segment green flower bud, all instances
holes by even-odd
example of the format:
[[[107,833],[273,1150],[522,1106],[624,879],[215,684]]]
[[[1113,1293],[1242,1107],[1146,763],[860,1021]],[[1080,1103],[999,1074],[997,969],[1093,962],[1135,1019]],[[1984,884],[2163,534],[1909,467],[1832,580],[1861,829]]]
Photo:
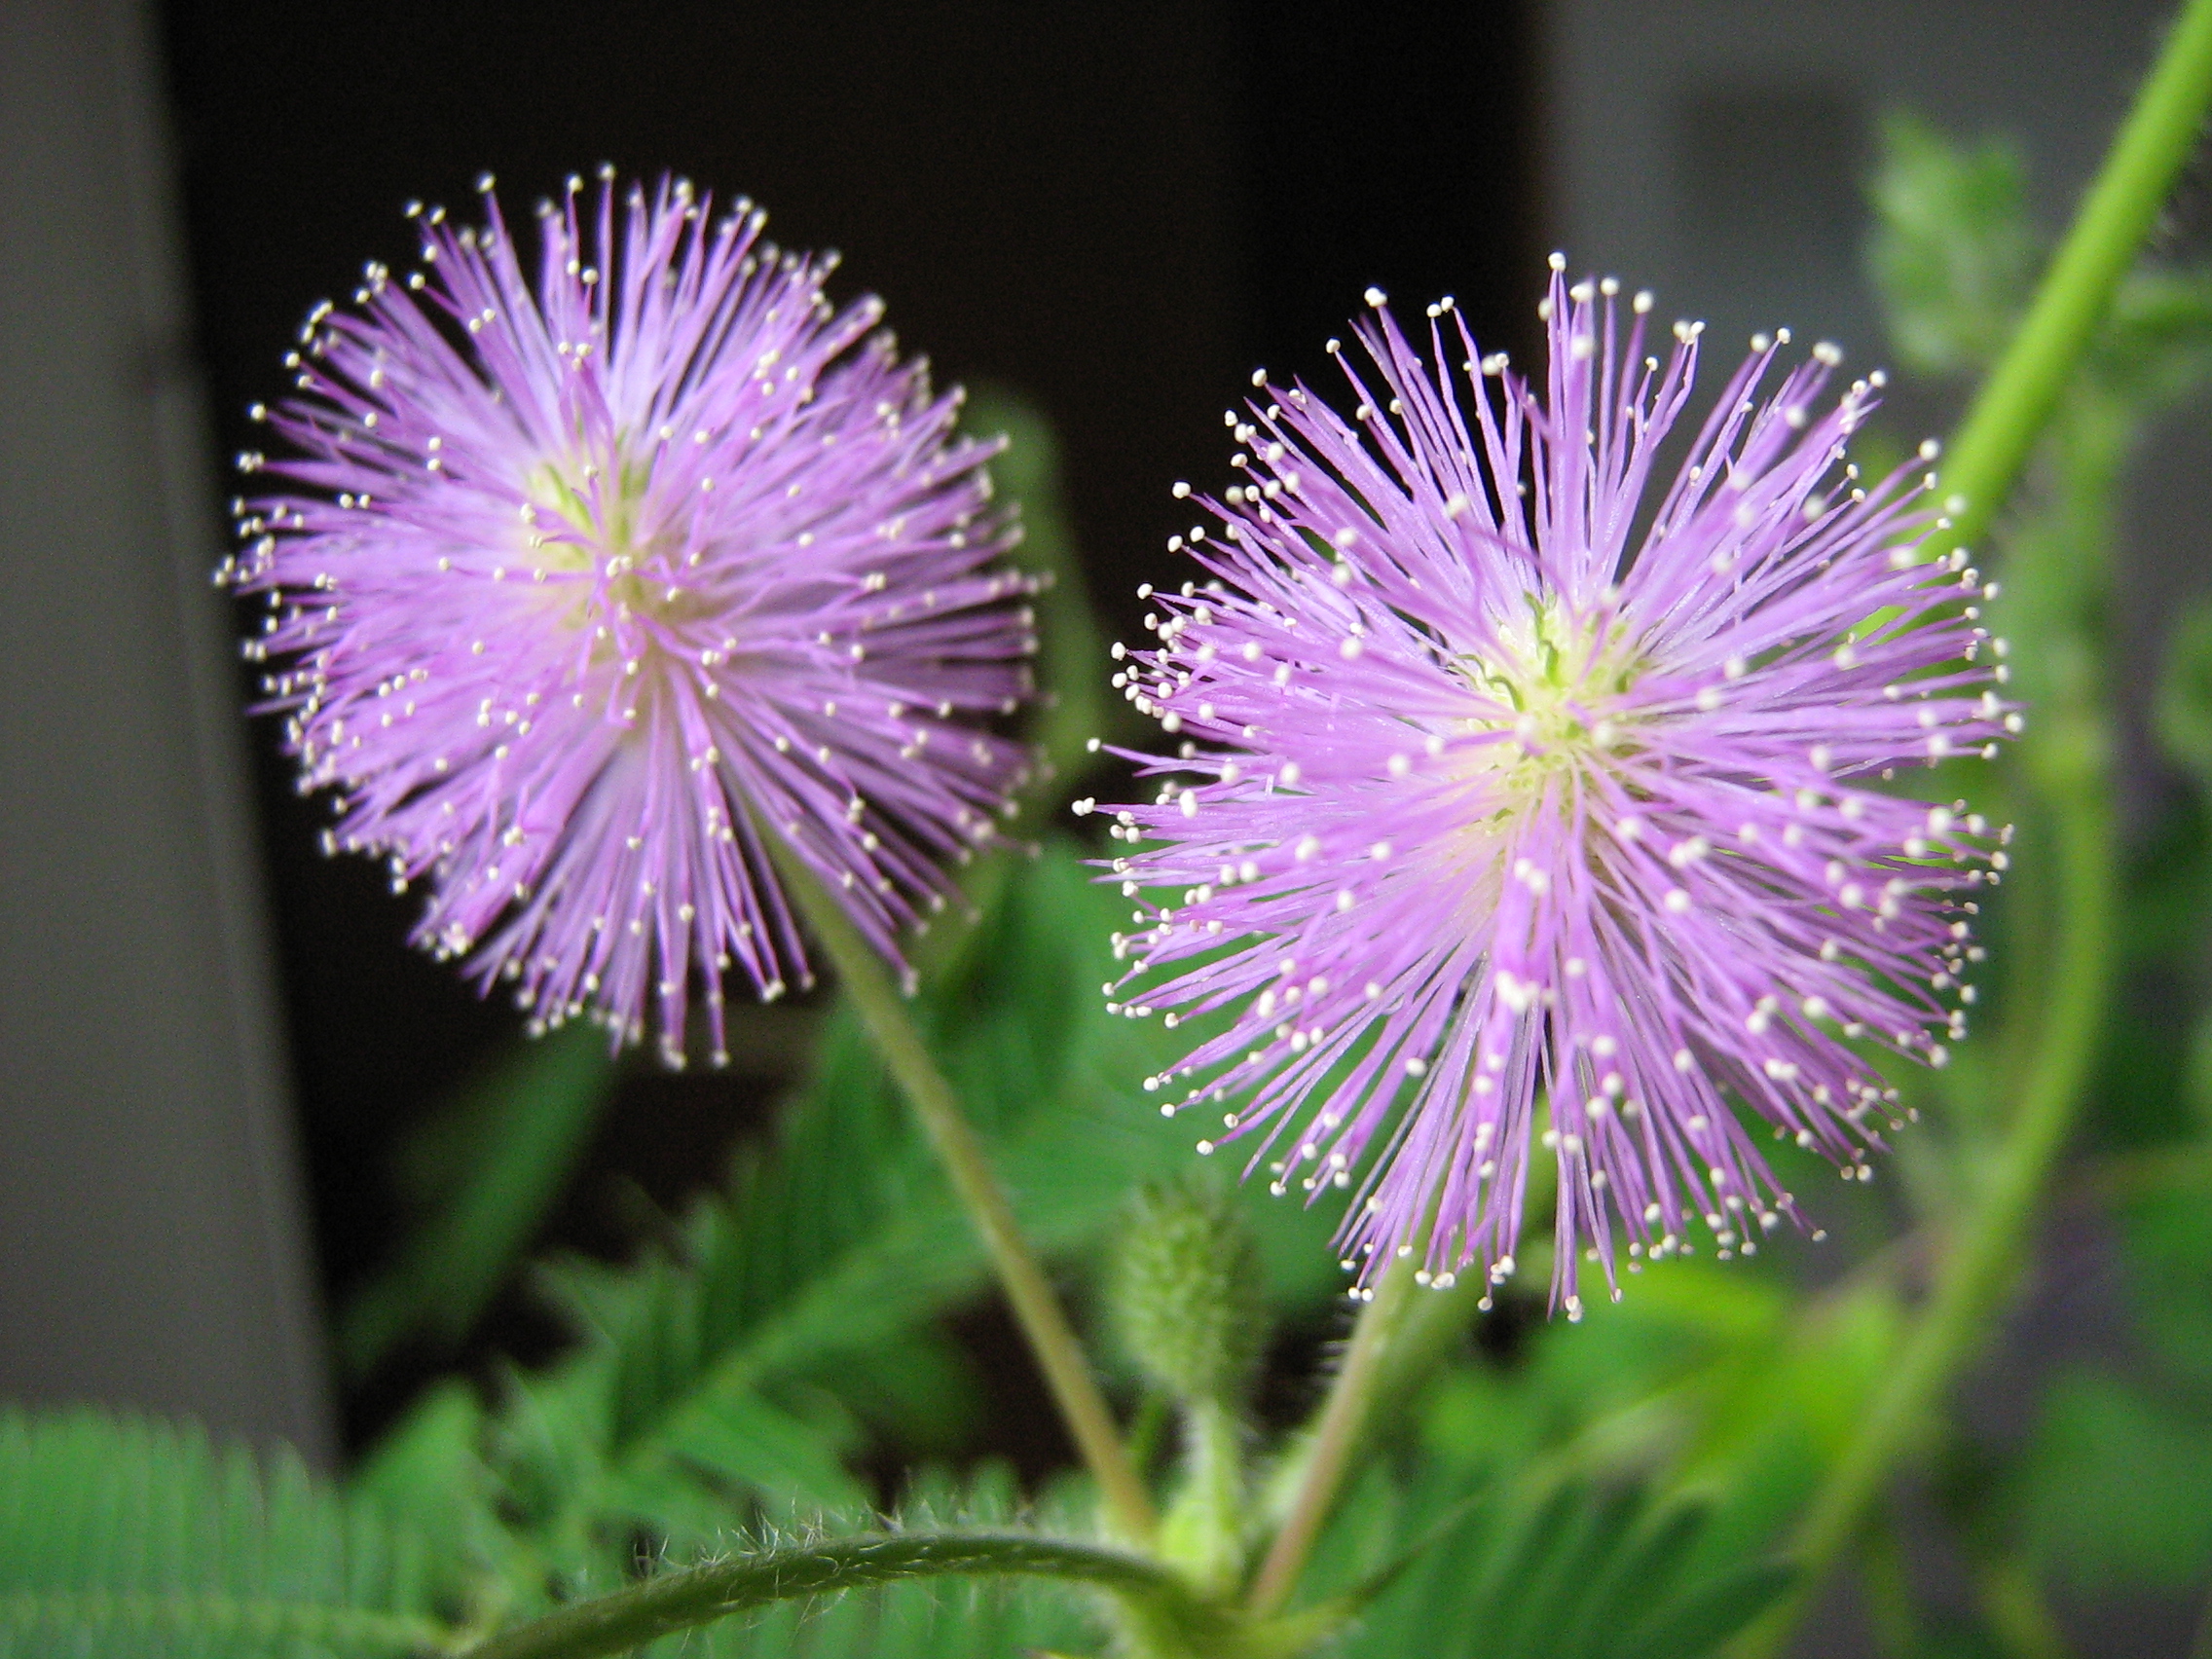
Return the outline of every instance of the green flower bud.
[[[1110,1309],[1122,1346],[1148,1380],[1182,1404],[1239,1402],[1258,1363],[1264,1332],[1258,1254],[1232,1194],[1218,1182],[1194,1172],[1179,1180],[1148,1188],[1139,1195],[1121,1241],[1111,1284]]]

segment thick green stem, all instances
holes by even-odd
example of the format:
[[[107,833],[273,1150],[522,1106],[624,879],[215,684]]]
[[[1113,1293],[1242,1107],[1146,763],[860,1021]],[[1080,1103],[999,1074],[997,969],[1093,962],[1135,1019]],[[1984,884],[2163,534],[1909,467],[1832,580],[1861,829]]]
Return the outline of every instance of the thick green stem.
[[[2118,883],[2111,803],[2108,722],[2096,688],[2079,683],[2044,716],[2023,756],[2056,830],[2058,916],[2033,1063],[2018,1106],[1985,1179],[1943,1254],[1929,1298],[1805,1516],[1794,1549],[1804,1569],[1797,1590],[1736,1644],[1744,1659],[1779,1653],[1806,1604],[1861,1530],[1893,1470],[1959,1371],[1978,1350],[2029,1249],[2034,1219],[2085,1090],[2110,995]],[[1937,554],[1984,535],[2070,384],[2194,141],[2212,98],[2212,0],[2189,0],[2015,337],[1984,386],[1951,447],[1941,479],[1952,531],[1927,547]]]
[[[1777,1653],[1805,1604],[1857,1534],[1895,1466],[1960,1368],[1974,1355],[2028,1252],[2040,1201],[2085,1090],[2110,995],[2118,882],[2103,727],[2086,716],[2046,733],[2045,748],[2062,750],[2050,769],[2071,774],[2063,789],[2051,789],[2057,820],[2061,917],[2055,981],[2042,1013],[2042,1036],[2027,1089],[1976,1202],[1943,1258],[1930,1296],[1899,1357],[1858,1419],[1853,1437],[1817,1493],[1792,1551],[1804,1568],[1797,1592],[1758,1625],[1738,1650],[1748,1656]]]
[[[841,989],[857,1013],[891,1075],[914,1109],[991,1261],[996,1274],[1081,1455],[1093,1476],[1117,1530],[1133,1543],[1150,1543],[1158,1524],[1154,1505],[1131,1461],[1086,1355],[1055,1292],[1018,1225],[979,1140],[911,1020],[883,964],[820,881],[790,850],[769,837],[787,887],[836,970]]]
[[[1948,448],[1939,478],[1943,498],[1964,499],[1949,511],[1954,528],[1924,545],[1932,557],[1976,541],[1986,534],[2111,305],[2113,293],[2133,263],[2193,147],[2212,97],[2212,0],[2189,0],[2038,291],[2036,300]]]
[[[623,1590],[561,1609],[463,1649],[467,1659],[591,1659],[629,1652],[655,1639],[710,1623],[770,1603],[948,1574],[1029,1575],[1090,1583],[1157,1608],[1173,1622],[1204,1626],[1207,1618],[1168,1569],[1122,1551],[1017,1533],[888,1533],[856,1535],[746,1555],[654,1577]]]
[[[1402,1259],[1391,1263],[1361,1310],[1342,1366],[1335,1379],[1304,1456],[1304,1466],[1283,1522],[1254,1582],[1249,1608],[1255,1617],[1266,1618],[1284,1606],[1316,1541],[1367,1423],[1377,1390],[1389,1370],[1385,1363],[1415,1294],[1414,1260]]]

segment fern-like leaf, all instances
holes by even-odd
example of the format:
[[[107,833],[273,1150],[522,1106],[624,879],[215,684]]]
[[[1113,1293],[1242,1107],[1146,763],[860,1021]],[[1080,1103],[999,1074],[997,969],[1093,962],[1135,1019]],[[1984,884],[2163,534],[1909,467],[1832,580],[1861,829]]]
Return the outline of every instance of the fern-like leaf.
[[[420,1553],[387,1523],[319,1486],[288,1453],[262,1459],[240,1447],[216,1445],[196,1428],[75,1409],[56,1413],[0,1415],[0,1655],[112,1659],[395,1659],[442,1648],[452,1634],[431,1612]]]
[[[498,1427],[498,1455],[538,1532],[571,1540],[595,1534],[622,1549],[637,1529],[683,1549],[765,1507],[770,1514],[848,1506],[857,1493],[838,1467],[854,1423],[816,1407],[834,1399],[865,1411],[896,1398],[918,1327],[984,1283],[982,1251],[855,1022],[839,1012],[829,1018],[812,1079],[790,1107],[780,1140],[741,1161],[729,1200],[704,1203],[684,1224],[682,1247],[621,1269],[568,1262],[548,1276],[587,1340],[555,1373],[519,1385]],[[1159,1027],[1104,1014],[1095,987],[1112,968],[1106,940],[1116,912],[1074,848],[1061,842],[1018,865],[960,974],[924,998],[917,1014],[980,1129],[1030,1235],[1049,1252],[1085,1248],[1115,1221],[1131,1187],[1190,1156],[1189,1132],[1145,1107],[1134,1082],[1162,1063]]]
[[[1695,1505],[1653,1505],[1640,1491],[1567,1481],[1531,1499],[1504,1490],[1485,1492],[1481,1479],[1433,1466],[1409,1483],[1380,1469],[1363,1484],[1333,1524],[1310,1577],[1326,1586],[1354,1564],[1329,1561],[1330,1551],[1370,1559],[1419,1540],[1419,1553],[1373,1604],[1340,1650],[1348,1659],[1701,1659],[1772,1604],[1790,1581],[1787,1569],[1759,1562],[1710,1574],[1696,1572],[1690,1559],[1707,1518]]]

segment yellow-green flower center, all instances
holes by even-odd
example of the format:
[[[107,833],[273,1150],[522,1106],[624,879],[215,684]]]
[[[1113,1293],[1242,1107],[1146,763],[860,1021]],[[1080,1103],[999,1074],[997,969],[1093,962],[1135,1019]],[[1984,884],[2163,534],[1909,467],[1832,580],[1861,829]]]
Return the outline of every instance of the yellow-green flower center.
[[[1626,710],[1626,700],[1644,665],[1624,622],[1608,608],[1594,617],[1573,615],[1559,600],[1530,597],[1526,613],[1500,628],[1491,650],[1461,654],[1456,664],[1489,709],[1459,722],[1467,735],[1509,735],[1510,741],[1486,743],[1481,751],[1492,785],[1512,793],[1540,792],[1551,776],[1634,752],[1638,719]]]

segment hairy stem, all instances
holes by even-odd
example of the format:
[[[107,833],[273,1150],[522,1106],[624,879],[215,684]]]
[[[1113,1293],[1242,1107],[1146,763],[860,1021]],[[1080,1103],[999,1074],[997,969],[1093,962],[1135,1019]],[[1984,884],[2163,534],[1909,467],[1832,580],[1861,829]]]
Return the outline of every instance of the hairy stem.
[[[1368,1420],[1378,1386],[1387,1375],[1386,1361],[1415,1293],[1414,1261],[1404,1258],[1390,1264],[1360,1311],[1348,1346],[1304,1456],[1304,1466],[1284,1519],[1254,1582],[1249,1606],[1254,1616],[1264,1618],[1282,1608],[1318,1537]]]
[[[2109,308],[2115,289],[2130,268],[2196,140],[2212,92],[2212,0],[2188,0],[2040,287],[2035,301],[1951,443],[1939,476],[1944,498],[1963,498],[1963,504],[1949,510],[1953,529],[1925,544],[1931,557],[1975,542],[1986,534]]]
[[[842,991],[854,1007],[885,1065],[917,1115],[992,1263],[993,1268],[1070,1432],[1096,1483],[1116,1530],[1132,1542],[1149,1544],[1158,1526],[1154,1505],[1127,1454],[1086,1354],[1053,1289],[1019,1226],[979,1140],[910,1018],[883,964],[812,871],[772,837],[767,837],[789,889],[836,970]]]
[[[1044,1576],[1088,1583],[1164,1609],[1169,1615],[1202,1624],[1205,1617],[1171,1572],[1140,1557],[1097,1546],[1016,1533],[964,1532],[878,1532],[763,1551],[666,1573],[611,1594],[571,1605],[463,1649],[466,1659],[588,1659],[629,1652],[660,1637],[698,1627],[763,1604],[931,1576],[983,1574]]]

